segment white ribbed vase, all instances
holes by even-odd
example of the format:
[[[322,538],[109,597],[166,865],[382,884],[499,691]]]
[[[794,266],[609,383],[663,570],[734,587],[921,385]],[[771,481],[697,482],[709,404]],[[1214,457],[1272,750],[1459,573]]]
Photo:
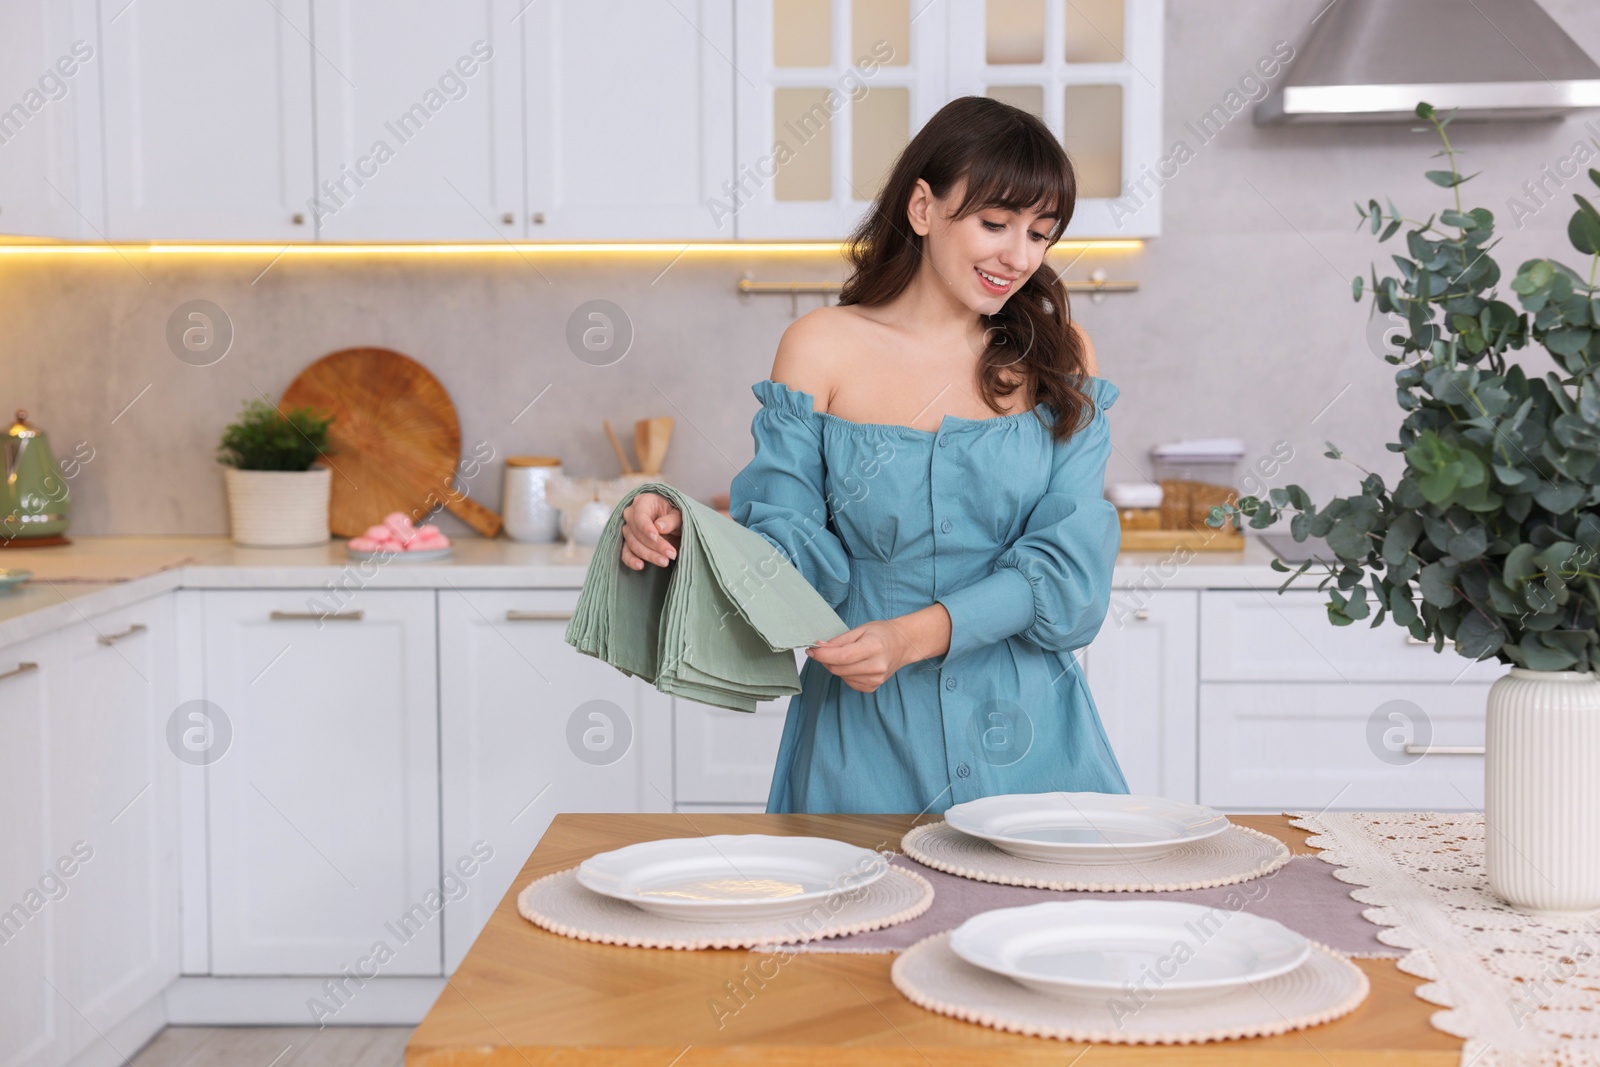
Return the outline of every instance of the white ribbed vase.
[[[305,471],[242,470],[232,467],[223,467],[233,541],[241,546],[264,547],[306,546],[326,543],[329,539],[330,467],[315,465]]]
[[[1581,912],[1600,909],[1600,683],[1592,671],[1544,671],[1513,667],[1488,691],[1486,711],[1485,817],[1485,859],[1490,889],[1508,903],[1528,912]]]

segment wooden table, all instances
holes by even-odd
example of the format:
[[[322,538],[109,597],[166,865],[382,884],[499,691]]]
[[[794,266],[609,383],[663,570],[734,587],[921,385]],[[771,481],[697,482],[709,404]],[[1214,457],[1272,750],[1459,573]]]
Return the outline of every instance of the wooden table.
[[[1431,1028],[1427,1017],[1437,1009],[1412,994],[1419,981],[1399,971],[1392,960],[1358,960],[1373,985],[1368,1000],[1352,1014],[1324,1026],[1274,1037],[1184,1046],[1082,1045],[1010,1034],[928,1012],[907,1001],[889,982],[893,954],[794,953],[780,965],[778,955],[746,950],[657,951],[582,942],[547,932],[519,916],[514,898],[534,878],[576,865],[593,854],[650,839],[720,833],[821,835],[876,849],[893,848],[917,819],[909,815],[568,814],[557,816],[483,931],[407,1045],[407,1067],[529,1067],[613,1064],[665,1067],[736,1064],[976,1067],[989,1064],[1184,1065],[1191,1067],[1344,1067],[1354,1065],[1456,1067],[1463,1042]],[[1287,842],[1295,853],[1315,853],[1284,816],[1229,816]],[[713,1012],[713,1001],[731,1005],[729,982],[752,989],[735,1015]],[[765,984],[749,976],[767,959]]]

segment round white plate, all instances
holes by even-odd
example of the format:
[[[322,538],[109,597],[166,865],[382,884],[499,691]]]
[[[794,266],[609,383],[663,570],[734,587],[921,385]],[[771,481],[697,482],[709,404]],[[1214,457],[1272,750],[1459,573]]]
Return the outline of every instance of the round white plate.
[[[887,859],[872,850],[825,838],[763,835],[714,835],[643,842],[594,856],[577,867],[577,881],[587,889],[629,903],[658,916],[697,921],[741,921],[803,914],[834,892],[852,893],[882,878],[889,870]]]
[[[1077,996],[1127,996],[1129,990],[1148,991],[1169,1002],[1190,995],[1204,996],[1284,974],[1303,964],[1310,954],[1310,941],[1276,921],[1242,911],[1174,901],[1109,901],[1077,900],[992,910],[970,917],[951,934],[950,947],[963,960],[1043,993]]]
[[[437,549],[388,551],[384,550],[365,551],[349,549],[347,544],[347,554],[349,558],[357,560],[376,560],[422,562],[449,557],[453,551],[453,545]]]
[[[0,591],[15,587],[32,578],[33,574],[30,570],[0,568]]]
[[[1118,864],[1156,859],[1185,845],[1224,832],[1230,824],[1223,814],[1204,806],[1157,797],[1084,792],[993,795],[953,806],[944,813],[945,821],[959,832],[988,841],[1003,851],[1025,859],[1072,864]]]

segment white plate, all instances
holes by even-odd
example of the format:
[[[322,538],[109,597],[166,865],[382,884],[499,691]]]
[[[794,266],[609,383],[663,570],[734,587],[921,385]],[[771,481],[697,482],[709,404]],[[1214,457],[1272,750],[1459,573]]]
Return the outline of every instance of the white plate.
[[[834,892],[852,893],[886,875],[888,860],[872,850],[825,838],[763,835],[713,835],[695,838],[678,838],[640,843],[594,856],[578,865],[577,882],[595,892],[625,901],[658,916],[695,921],[736,921],[799,915],[821,906],[824,918],[832,915],[822,903]]]
[[[1204,806],[1156,797],[1120,794],[1053,792],[991,796],[951,806],[944,814],[947,823],[960,832],[989,841],[1001,850],[1025,859],[1072,864],[1109,864],[1147,861],[1226,830],[1230,824],[1224,815]]]
[[[971,917],[950,934],[950,947],[962,960],[1041,992],[1067,996],[1126,997],[1145,990],[1168,1002],[1217,992],[1284,974],[1301,965],[1311,955],[1308,939],[1273,920],[1242,911],[1174,901],[1113,901],[1077,900],[992,910]]]
[[[453,550],[453,545],[448,545],[442,548],[423,550],[401,550],[397,551],[381,550],[366,551],[350,549],[347,544],[347,554],[349,558],[357,560],[383,560],[391,562],[422,562],[441,559],[450,556]]]

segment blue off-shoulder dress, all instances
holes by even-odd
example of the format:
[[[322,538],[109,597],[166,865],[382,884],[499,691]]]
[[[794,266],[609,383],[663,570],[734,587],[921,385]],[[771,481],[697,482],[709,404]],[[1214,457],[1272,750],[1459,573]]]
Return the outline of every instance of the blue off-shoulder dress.
[[[1110,443],[1107,412],[1120,390],[1104,378],[1089,379],[1095,416],[1066,443],[1055,443],[1041,419],[1054,420],[1053,406],[980,420],[945,416],[938,431],[856,422],[815,410],[812,395],[766,379],[751,387],[762,405],[752,421],[755,457],[731,482],[730,515],[774,544],[851,627],[943,603],[953,623],[949,651],[905,666],[870,694],[858,691],[809,658],[801,671],[802,692],[790,698],[766,811],[773,812],[927,813],[991,794],[1060,791],[1129,792],[1073,650],[1089,645],[1105,618],[1120,535],[1117,513],[1102,491]]]

